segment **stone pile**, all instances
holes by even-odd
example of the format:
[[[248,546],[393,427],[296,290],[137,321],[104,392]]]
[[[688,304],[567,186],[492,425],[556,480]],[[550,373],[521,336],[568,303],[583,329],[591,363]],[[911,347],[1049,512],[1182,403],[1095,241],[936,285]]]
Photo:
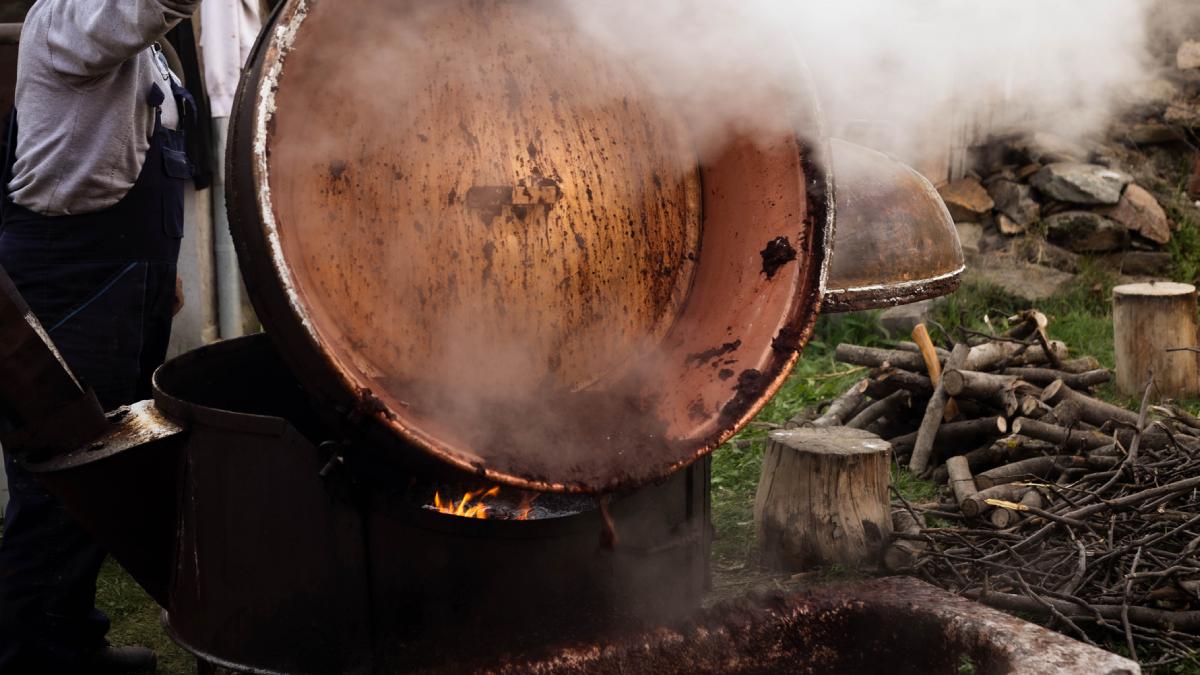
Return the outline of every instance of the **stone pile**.
[[[1079,255],[1120,257],[1119,269],[1127,274],[1152,276],[1165,273],[1172,258],[1163,249],[1172,239],[1174,225],[1159,201],[1103,153],[1103,147],[1092,151],[1040,133],[1029,139],[1010,139],[991,151],[1001,157],[982,178],[976,174],[948,184],[938,190],[959,228],[967,257],[1003,250],[1025,260],[1071,273],[1077,271]]]
[[[1169,277],[1173,258],[1168,250],[1177,226],[1168,213],[1183,214],[1200,223],[1200,153],[1196,149],[1200,144],[1200,39],[1172,44],[1156,77],[1126,91],[1119,103],[1125,112],[1106,138],[1087,141],[1070,140],[1046,133],[999,135],[971,151],[974,170],[965,177],[938,188],[957,226],[969,263],[969,275],[1000,286],[1028,300],[1037,302],[1051,295],[1079,270],[1081,257],[1101,258],[1106,268],[1126,277]]]

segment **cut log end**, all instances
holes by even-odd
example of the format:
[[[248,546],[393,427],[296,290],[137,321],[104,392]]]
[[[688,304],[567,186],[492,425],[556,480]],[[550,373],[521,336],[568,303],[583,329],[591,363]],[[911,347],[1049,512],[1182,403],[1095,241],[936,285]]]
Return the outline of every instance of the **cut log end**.
[[[770,434],[755,504],[755,521],[759,545],[766,564],[792,570],[835,563],[855,567],[877,566],[892,529],[889,491],[891,456],[891,445],[866,431],[839,427],[820,429],[801,429],[777,431]]]
[[[1200,355],[1188,350],[1200,347],[1197,335],[1197,302],[1196,289],[1193,285],[1161,282],[1120,285],[1113,290],[1113,323],[1117,389],[1125,395],[1141,395],[1149,374],[1153,373],[1157,397],[1188,398],[1200,395]]]

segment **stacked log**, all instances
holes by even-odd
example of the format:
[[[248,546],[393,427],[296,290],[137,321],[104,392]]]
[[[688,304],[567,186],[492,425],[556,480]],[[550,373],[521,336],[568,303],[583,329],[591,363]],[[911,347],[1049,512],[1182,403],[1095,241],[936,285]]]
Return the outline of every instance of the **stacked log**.
[[[942,501],[911,505],[896,493],[892,516],[892,539],[881,558],[888,569],[911,572],[931,582],[998,607],[1039,616],[1081,639],[1107,631],[1125,642],[1133,654],[1152,644],[1158,666],[1193,658],[1200,645],[1200,420],[1173,405],[1152,406],[1154,383],[1142,382],[1142,406],[1137,412],[1100,400],[1093,391],[1113,379],[1093,358],[1069,359],[1065,344],[1048,339],[1046,317],[1032,310],[1016,320],[1014,328],[1000,335],[970,334],[958,343],[930,350],[924,331],[914,333],[915,345],[901,344],[887,350],[840,344],[837,359],[871,370],[854,388],[863,398],[845,418],[891,442],[899,465],[944,487]]]
[[[1109,382],[1111,374],[1092,359],[1069,359],[1066,344],[1048,339],[1046,316],[1031,310],[1015,318],[1013,328],[998,337],[974,336],[944,349],[932,344],[923,325],[914,330],[913,343],[901,343],[890,349],[847,344],[838,345],[835,355],[839,361],[871,369],[867,378],[856,383],[832,403],[825,413],[807,425],[821,427],[838,423],[879,434],[892,443],[898,460],[916,475],[945,478],[947,459],[965,455],[970,471],[979,472],[1030,457],[991,449],[992,444],[1007,435],[1017,419],[1032,419],[1043,436],[1082,430],[1074,420],[1064,424],[1055,417],[1055,406],[1066,400],[1064,412],[1081,407],[1084,420],[1095,419],[1097,414],[1110,413],[1105,404],[1089,396],[1091,389]],[[796,427],[806,423],[798,417],[790,423]],[[1106,444],[1093,438],[1091,448]]]

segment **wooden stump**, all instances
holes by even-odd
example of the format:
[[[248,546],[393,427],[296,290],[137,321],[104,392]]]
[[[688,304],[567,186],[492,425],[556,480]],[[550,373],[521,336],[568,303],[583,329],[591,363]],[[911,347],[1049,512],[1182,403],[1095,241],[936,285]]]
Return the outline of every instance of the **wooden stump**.
[[[1197,289],[1192,285],[1162,282],[1120,285],[1113,290],[1114,343],[1116,360],[1116,381],[1118,389],[1125,395],[1140,396],[1145,388],[1149,373],[1153,372],[1157,396],[1173,398],[1196,397],[1200,392],[1200,355],[1190,351],[1167,352],[1168,349],[1197,348]]]
[[[876,566],[892,530],[889,488],[891,457],[891,445],[863,429],[836,428],[783,430],[771,433],[765,456],[755,504],[755,519],[758,542],[766,564],[787,569],[796,569],[829,564],[840,564],[852,567]]]

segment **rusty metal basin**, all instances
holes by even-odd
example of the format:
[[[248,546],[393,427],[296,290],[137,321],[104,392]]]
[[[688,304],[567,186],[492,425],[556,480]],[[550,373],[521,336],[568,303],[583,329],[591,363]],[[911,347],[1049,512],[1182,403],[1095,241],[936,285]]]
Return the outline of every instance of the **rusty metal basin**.
[[[542,491],[606,491],[657,480],[701,457],[744,425],[783,383],[819,312],[832,202],[820,147],[794,137],[731,139],[721,151],[700,158],[678,111],[657,96],[651,76],[589,47],[555,3],[480,1],[288,1],[265,34],[242,86],[230,143],[231,221],[248,288],[265,327],[305,386],[341,412],[348,429],[365,420],[394,440],[398,457],[415,448],[494,481]],[[818,119],[809,101],[780,100],[780,116],[808,106],[807,119]]]
[[[719,674],[926,675],[973,673],[984,675],[1139,675],[1138,663],[956,596],[909,577],[894,577],[788,594],[777,594],[715,607],[683,627],[638,633],[605,643],[549,648],[536,655],[515,655],[473,664],[457,663],[443,672],[536,673],[543,675],[595,673]]]

